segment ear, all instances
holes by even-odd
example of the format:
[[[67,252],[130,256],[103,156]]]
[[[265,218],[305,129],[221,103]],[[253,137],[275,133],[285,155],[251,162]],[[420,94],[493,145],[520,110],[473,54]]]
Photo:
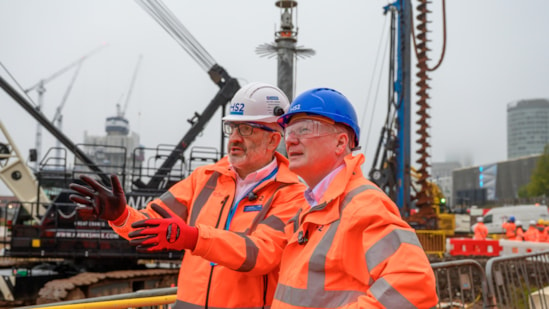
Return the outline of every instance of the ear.
[[[345,132],[340,132],[342,133],[338,133],[336,139],[336,146],[335,151],[336,155],[339,155],[344,154],[349,144],[349,137],[347,133]]]
[[[270,135],[267,148],[270,150],[276,150],[282,138],[280,133],[278,132],[269,133],[269,135]]]

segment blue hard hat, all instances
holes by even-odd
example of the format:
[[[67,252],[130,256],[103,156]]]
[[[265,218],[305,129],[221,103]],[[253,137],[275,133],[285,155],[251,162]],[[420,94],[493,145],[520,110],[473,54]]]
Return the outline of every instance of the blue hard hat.
[[[514,216],[510,216],[509,219],[510,222],[514,223],[515,221],[515,217]]]
[[[359,145],[360,130],[356,113],[354,107],[344,95],[334,89],[326,88],[315,88],[304,92],[294,99],[289,108],[288,112],[283,115],[277,121],[283,128],[288,124],[292,116],[299,113],[303,113],[322,116],[331,119],[335,122],[344,124],[351,128],[355,134],[355,147]]]

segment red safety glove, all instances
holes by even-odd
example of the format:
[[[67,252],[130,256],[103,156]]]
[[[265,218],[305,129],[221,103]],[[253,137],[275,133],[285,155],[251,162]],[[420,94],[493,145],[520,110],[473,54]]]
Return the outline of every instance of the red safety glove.
[[[195,248],[198,236],[198,228],[189,226],[183,219],[176,215],[172,216],[169,212],[158,205],[153,203],[150,207],[163,218],[157,218],[142,220],[132,224],[132,228],[142,228],[131,232],[127,235],[131,238],[130,245],[135,246],[138,252],[174,251],[181,251],[185,249],[193,250]]]
[[[76,209],[80,216],[85,220],[93,220],[98,218],[111,221],[127,216],[126,201],[124,193],[118,177],[114,174],[110,176],[112,187],[112,191],[95,180],[85,175],[81,175],[80,178],[83,182],[90,186],[91,188],[75,183],[71,183],[69,187],[80,194],[70,194],[69,199],[74,202],[81,205]]]

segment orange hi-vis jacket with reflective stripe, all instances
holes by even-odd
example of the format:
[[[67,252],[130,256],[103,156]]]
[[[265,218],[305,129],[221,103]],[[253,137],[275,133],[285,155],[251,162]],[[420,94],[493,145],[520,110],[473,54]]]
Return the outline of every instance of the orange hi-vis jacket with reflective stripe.
[[[125,238],[132,229],[130,223],[149,217],[160,217],[149,208],[152,202],[168,209],[184,218],[189,225],[198,227],[199,232],[195,250],[185,252],[179,272],[176,308],[267,308],[271,305],[278,278],[279,265],[283,249],[287,242],[284,232],[285,223],[294,215],[301,204],[306,203],[303,192],[306,188],[288,168],[288,160],[277,152],[278,170],[274,178],[263,182],[253,189],[255,196],[242,198],[230,222],[229,231],[225,230],[231,208],[233,204],[236,186],[236,175],[229,168],[229,163],[226,157],[214,164],[197,168],[190,176],[171,187],[166,193],[150,202],[144,210],[138,211],[130,207],[130,216],[123,226],[113,226],[114,230]]]
[[[488,229],[484,223],[482,222],[478,222],[474,230],[474,235],[473,239],[478,240],[484,240],[487,238],[488,234]]]
[[[365,157],[361,154],[355,156],[351,154],[345,157],[345,168],[336,175],[319,204],[311,207],[306,203],[286,227],[289,240],[282,257],[280,278],[271,309],[318,308],[430,308],[437,304],[436,283],[432,268],[414,230],[402,219],[396,206],[385,193],[363,176],[360,167]]]
[[[514,239],[516,236],[515,229],[516,231],[516,226],[514,222],[506,222],[502,224],[502,227],[505,231],[507,240],[508,239]]]

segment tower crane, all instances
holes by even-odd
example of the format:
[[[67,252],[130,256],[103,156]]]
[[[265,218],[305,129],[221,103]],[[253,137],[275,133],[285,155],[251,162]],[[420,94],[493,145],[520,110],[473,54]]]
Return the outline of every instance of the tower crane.
[[[38,112],[42,111],[44,100],[44,94],[46,91],[45,85],[60,76],[74,67],[78,67],[66,93],[59,107],[57,108],[56,113],[52,122],[56,120],[60,122],[62,118],[61,115],[61,111],[69,94],[82,62],[106,46],[106,44],[102,44],[102,45],[94,49],[90,52],[46,78],[42,79],[32,86],[23,90],[27,94],[35,89],[38,94],[38,105],[35,107]],[[38,170],[38,165],[40,160],[42,141],[42,126],[38,122],[36,129],[35,152],[36,150],[36,170]]]
[[[124,135],[128,135],[129,131],[129,121],[125,117],[126,110],[128,106],[135,82],[140,66],[142,59],[142,55],[139,56],[132,78],[128,92],[126,95],[125,102],[122,108],[119,101],[116,105],[116,115],[111,117],[107,117],[106,122],[106,131],[108,135],[117,135],[119,134]]]
[[[121,117],[125,117],[125,113],[129,103],[135,82],[140,66],[143,56],[139,55],[138,61],[135,68],[130,85],[128,92],[126,95],[126,97],[124,105],[122,109],[120,109],[120,105],[118,103],[117,106],[117,115]]]

